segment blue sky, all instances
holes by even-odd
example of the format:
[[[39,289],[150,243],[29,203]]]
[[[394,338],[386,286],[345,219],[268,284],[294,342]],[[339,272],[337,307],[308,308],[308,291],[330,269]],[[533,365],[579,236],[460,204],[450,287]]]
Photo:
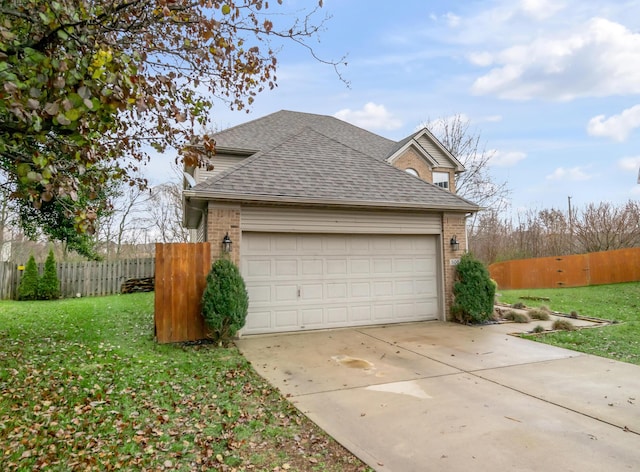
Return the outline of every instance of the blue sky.
[[[351,85],[349,89],[336,76],[332,68],[314,61],[304,49],[286,44],[279,56],[278,89],[259,94],[249,114],[229,111],[219,104],[213,111],[215,125],[224,128],[283,109],[333,115],[396,141],[414,132],[424,121],[461,115],[470,120],[470,127],[480,133],[487,149],[496,152],[490,170],[496,181],[507,181],[511,191],[511,210],[555,208],[566,209],[568,195],[578,209],[591,202],[609,201],[617,204],[640,197],[640,185],[636,184],[640,162],[640,0],[491,0],[386,2],[367,0],[325,0],[322,12],[332,15],[314,48],[322,58],[337,59],[346,53],[348,65],[341,71]],[[285,1],[291,11],[312,2]]]

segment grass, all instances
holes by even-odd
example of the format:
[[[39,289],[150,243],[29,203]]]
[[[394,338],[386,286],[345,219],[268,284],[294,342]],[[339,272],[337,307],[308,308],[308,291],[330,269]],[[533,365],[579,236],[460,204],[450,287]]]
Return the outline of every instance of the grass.
[[[153,293],[42,302],[0,301],[0,471],[51,470],[295,470],[352,471],[368,469],[303,416],[255,372],[235,348],[214,348],[206,345],[190,346],[157,345],[153,340]]]
[[[501,291],[500,302],[511,304],[521,301],[519,297],[546,297],[551,300],[545,302],[552,310],[567,313],[574,311],[583,316],[609,319],[618,323],[603,328],[578,330],[570,332],[563,332],[533,337],[531,339],[587,353],[640,365],[640,282],[573,288],[522,290],[513,290]]]

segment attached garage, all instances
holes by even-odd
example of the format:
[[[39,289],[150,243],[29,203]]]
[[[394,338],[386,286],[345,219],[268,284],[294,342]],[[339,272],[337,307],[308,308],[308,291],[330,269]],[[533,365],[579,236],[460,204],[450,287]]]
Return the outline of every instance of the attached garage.
[[[243,333],[249,334],[316,329],[437,319],[440,311],[437,254],[437,235],[291,234],[244,232],[242,238],[241,272],[244,276],[250,299],[249,315]]]
[[[242,335],[446,319],[453,295],[454,267],[465,241],[465,216],[479,210],[478,206],[455,195],[455,175],[465,169],[427,130],[422,130],[397,143],[329,116],[283,111],[213,134],[217,151],[210,161],[215,170],[187,169],[198,184],[184,191],[185,222],[195,240],[212,242],[212,258],[228,257],[239,266],[249,292],[249,311]],[[447,175],[447,185],[433,185],[434,176]],[[231,254],[223,254],[222,241],[232,241]]]

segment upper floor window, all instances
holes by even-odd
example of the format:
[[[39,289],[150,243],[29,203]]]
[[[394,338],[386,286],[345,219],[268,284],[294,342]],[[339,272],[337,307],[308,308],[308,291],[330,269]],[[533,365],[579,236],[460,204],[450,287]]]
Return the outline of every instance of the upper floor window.
[[[433,183],[438,186],[447,190],[449,190],[449,173],[445,172],[433,172]]]
[[[409,174],[414,176],[419,177],[419,175],[417,171],[415,169],[411,168],[407,168],[406,170],[405,168],[405,172]]]

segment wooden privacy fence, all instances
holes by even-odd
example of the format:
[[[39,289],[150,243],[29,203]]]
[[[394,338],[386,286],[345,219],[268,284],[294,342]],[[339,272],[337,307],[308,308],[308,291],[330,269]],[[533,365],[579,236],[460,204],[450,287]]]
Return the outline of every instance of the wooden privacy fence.
[[[500,289],[523,289],[572,287],[640,281],[640,248],[630,248],[617,250],[576,255],[515,260],[496,263],[489,266],[491,277],[497,282]]]
[[[201,312],[201,300],[206,284],[206,278],[211,266],[211,250],[210,243],[188,243],[156,244],[155,295],[155,309],[154,320],[156,342],[161,343],[170,343],[201,340],[207,338],[207,330]]]
[[[154,258],[137,258],[114,261],[86,262],[60,262],[56,264],[57,274],[60,281],[60,288],[62,297],[75,297],[78,293],[82,296],[101,296],[120,293],[120,285],[129,278],[152,277],[154,273],[155,263]],[[5,262],[0,264],[0,299],[16,299],[17,289],[24,271],[18,270],[18,264]],[[38,264],[40,274],[43,273],[44,263]]]

